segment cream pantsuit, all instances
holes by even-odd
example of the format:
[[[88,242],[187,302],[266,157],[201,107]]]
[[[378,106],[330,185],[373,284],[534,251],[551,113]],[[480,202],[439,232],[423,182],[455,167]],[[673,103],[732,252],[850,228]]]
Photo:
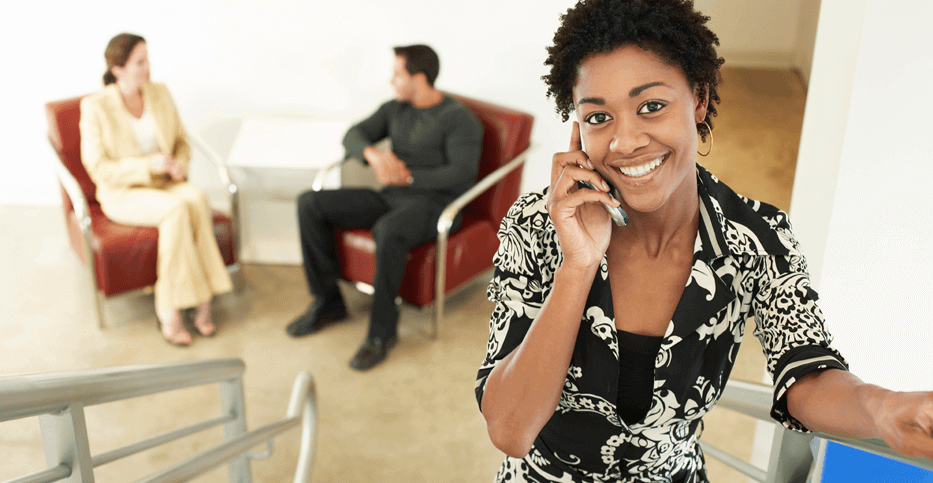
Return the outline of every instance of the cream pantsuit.
[[[183,181],[169,181],[166,176],[151,174],[152,155],[141,153],[119,90],[113,83],[100,93],[82,99],[80,124],[82,160],[97,188],[96,195],[103,211],[114,222],[140,226],[157,226],[159,230],[157,278],[155,289],[155,305],[160,308],[187,308],[209,300],[213,295],[231,291],[232,283],[225,267],[214,236],[210,208],[206,197],[201,190]],[[190,148],[170,95],[164,85],[151,83],[143,86],[144,109],[150,110],[157,128],[159,152],[172,154],[177,162],[187,166],[190,156]]]

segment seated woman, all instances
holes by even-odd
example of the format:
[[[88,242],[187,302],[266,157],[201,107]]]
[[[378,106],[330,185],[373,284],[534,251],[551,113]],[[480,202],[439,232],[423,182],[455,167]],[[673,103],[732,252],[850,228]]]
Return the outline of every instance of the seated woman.
[[[565,122],[575,112],[569,151],[554,155],[549,189],[521,196],[502,222],[495,274],[487,293],[496,306],[491,318],[487,355],[478,373],[476,395],[493,443],[508,455],[495,481],[626,482],[708,482],[699,440],[702,418],[718,400],[730,374],[748,317],[752,316],[775,384],[771,416],[793,430],[816,430],[845,437],[881,437],[894,449],[910,456],[933,457],[933,393],[896,393],[857,380],[833,346],[787,215],[773,206],[739,196],[696,162],[701,137],[704,155],[712,146],[712,126],[722,59],[716,54],[717,37],[705,25],[707,19],[686,0],[586,0],[564,14],[545,63],[552,68],[544,78]],[[626,210],[630,222],[616,226],[602,204]]]
[[[185,330],[180,309],[198,307],[194,324],[200,335],[211,336],[217,330],[210,317],[210,301],[213,295],[231,291],[232,283],[221,256],[214,236],[210,209],[205,193],[185,182],[191,149],[170,95],[165,85],[151,83],[146,43],[142,37],[124,33],[112,38],[105,52],[107,70],[104,76],[105,90],[82,99],[80,124],[82,160],[97,189],[96,195],[106,216],[119,223],[141,226],[157,226],[159,230],[157,278],[155,286],[155,307],[161,333],[170,344],[189,345],[192,335]]]

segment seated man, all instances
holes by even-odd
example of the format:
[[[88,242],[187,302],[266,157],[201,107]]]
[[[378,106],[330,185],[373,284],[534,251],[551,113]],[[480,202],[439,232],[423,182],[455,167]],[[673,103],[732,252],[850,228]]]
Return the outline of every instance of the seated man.
[[[435,52],[425,44],[394,48],[396,55],[391,83],[396,91],[396,99],[385,103],[371,116],[351,128],[343,140],[347,156],[363,160],[372,167],[379,183],[384,187],[380,190],[346,188],[303,193],[298,200],[298,212],[304,267],[310,291],[315,299],[307,311],[288,325],[287,332],[295,337],[317,332],[324,321],[338,321],[348,315],[336,282],[340,272],[334,245],[335,228],[370,228],[374,238],[376,267],[373,304],[368,335],[349,365],[355,369],[366,370],[380,363],[397,340],[396,330],[399,313],[395,303],[405,273],[408,252],[413,248],[435,238],[437,221],[444,207],[472,186],[476,178],[482,145],[483,126],[468,108],[435,88],[434,83],[439,71],[439,61]],[[372,145],[387,137],[391,139],[392,151],[380,151]]]

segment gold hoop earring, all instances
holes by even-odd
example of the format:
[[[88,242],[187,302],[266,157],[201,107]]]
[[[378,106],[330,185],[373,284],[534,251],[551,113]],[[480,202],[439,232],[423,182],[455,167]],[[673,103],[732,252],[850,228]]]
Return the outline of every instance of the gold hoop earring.
[[[705,154],[700,152],[698,149],[697,154],[701,156],[702,157],[708,156],[710,153],[713,147],[713,136],[711,128],[708,123],[704,120],[702,123],[707,126],[707,131],[710,137],[709,148]]]

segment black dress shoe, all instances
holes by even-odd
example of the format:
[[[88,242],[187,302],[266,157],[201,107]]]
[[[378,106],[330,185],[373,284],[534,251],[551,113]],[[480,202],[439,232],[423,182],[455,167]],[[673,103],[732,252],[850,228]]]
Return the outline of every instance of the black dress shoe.
[[[396,335],[385,339],[379,337],[367,338],[356,354],[350,362],[350,366],[355,369],[362,371],[370,369],[386,359],[388,351],[397,344],[398,339]]]
[[[341,320],[347,317],[347,310],[342,300],[326,303],[318,299],[311,305],[305,313],[298,317],[287,326],[287,333],[293,337],[298,337],[310,334],[315,332],[321,328],[323,322],[328,322]]]

